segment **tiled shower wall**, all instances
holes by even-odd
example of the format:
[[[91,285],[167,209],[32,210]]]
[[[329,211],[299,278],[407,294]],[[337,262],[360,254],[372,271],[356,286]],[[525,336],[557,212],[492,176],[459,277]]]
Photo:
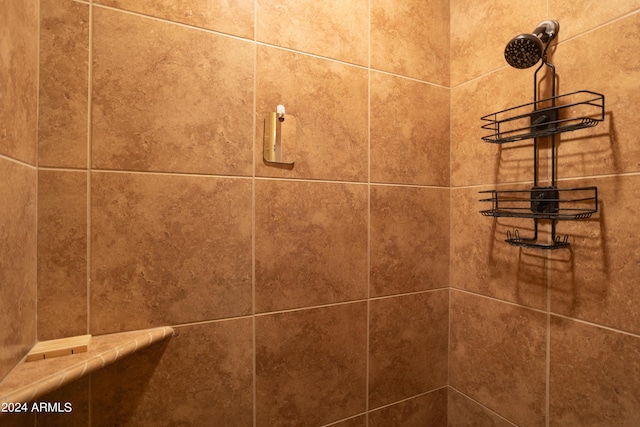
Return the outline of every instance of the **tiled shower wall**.
[[[38,211],[38,339],[88,333],[101,334],[173,324],[178,334],[168,342],[132,357],[46,398],[74,400],[73,425],[157,425],[161,423],[231,426],[320,425],[341,421],[346,425],[384,425],[408,418],[423,423],[446,423],[449,284],[449,3],[410,1],[399,7],[388,1],[195,1],[72,1],[40,0],[40,93]],[[262,161],[263,118],[280,103],[298,120],[297,158],[294,167],[274,167]],[[37,419],[54,424],[54,415]],[[59,421],[70,424],[66,413]]]
[[[640,330],[638,311],[638,170],[637,133],[639,1],[447,1],[437,6],[417,2],[238,2],[228,11],[218,1],[40,1],[40,39],[37,2],[11,0],[0,5],[2,55],[16,49],[23,54],[2,58],[0,81],[5,82],[0,129],[2,175],[11,185],[3,186],[1,279],[2,317],[0,377],[8,371],[35,339],[36,188],[38,212],[38,340],[88,332],[97,334],[169,324],[176,326],[177,336],[45,398],[73,402],[73,414],[37,416],[39,425],[153,425],[187,422],[204,425],[326,424],[368,426],[413,425],[498,426],[637,425],[640,402]],[[561,136],[559,167],[562,186],[598,185],[601,211],[593,220],[559,224],[559,231],[571,235],[572,250],[549,253],[516,249],[502,242],[506,229],[531,227],[527,222],[495,221],[480,216],[477,190],[531,184],[531,147],[525,143],[499,147],[480,142],[479,116],[531,100],[531,72],[506,68],[501,53],[506,41],[548,17],[561,21],[561,32],[552,59],[559,69],[560,94],[584,88],[606,93],[607,119],[593,130]],[[267,167],[261,160],[262,116],[282,102],[299,120],[298,161],[293,169]]]
[[[640,150],[637,114],[640,103],[640,1],[593,1],[541,0],[524,2],[451,0],[451,315],[449,365],[449,425],[502,426],[640,426],[640,250],[637,242],[640,226]],[[481,142],[480,116],[533,101],[533,69],[519,70],[506,66],[501,54],[508,39],[531,30],[543,19],[556,19],[561,23],[557,46],[549,54],[558,71],[558,94],[587,89],[605,94],[605,121],[594,128],[560,135],[557,166],[560,187],[598,186],[599,212],[593,219],[558,223],[558,232],[569,235],[571,250],[547,251],[515,248],[503,242],[507,230],[517,228],[527,235],[533,230],[531,220],[491,219],[479,215],[478,191],[488,189],[530,188],[533,177],[532,146],[530,141],[497,146]],[[541,177],[548,177],[548,152],[541,152]]]

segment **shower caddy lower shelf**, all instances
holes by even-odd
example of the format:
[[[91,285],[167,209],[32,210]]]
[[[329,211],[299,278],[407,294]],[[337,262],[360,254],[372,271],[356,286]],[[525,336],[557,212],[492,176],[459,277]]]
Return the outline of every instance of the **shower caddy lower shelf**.
[[[598,211],[598,198],[597,187],[559,188],[555,185],[556,181],[555,160],[555,135],[562,133],[595,126],[604,119],[604,95],[590,91],[583,90],[536,101],[487,115],[481,118],[485,123],[481,129],[490,130],[491,134],[481,138],[486,142],[497,144],[508,143],[530,139],[534,139],[534,186],[528,190],[488,190],[479,193],[488,195],[479,202],[490,203],[492,207],[480,211],[481,215],[496,217],[528,218],[534,220],[533,236],[522,237],[517,229],[512,232],[508,231],[506,242],[515,246],[542,249],[556,249],[569,247],[568,235],[556,235],[555,225],[557,220],[577,220],[589,218]],[[552,137],[552,173],[551,186],[544,187],[538,185],[537,170],[537,138]],[[549,220],[551,224],[551,238],[549,243],[538,243],[538,220]]]

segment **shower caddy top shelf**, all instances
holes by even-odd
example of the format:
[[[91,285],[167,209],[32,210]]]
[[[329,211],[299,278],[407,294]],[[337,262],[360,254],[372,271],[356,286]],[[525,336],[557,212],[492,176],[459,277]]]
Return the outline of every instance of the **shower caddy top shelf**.
[[[556,142],[555,135],[562,133],[595,126],[604,119],[604,95],[587,90],[583,90],[556,96],[555,89],[556,75],[554,66],[544,58],[534,75],[534,102],[507,109],[481,117],[484,123],[481,128],[491,133],[481,139],[489,143],[500,144],[533,139],[534,185],[530,190],[491,190],[479,192],[490,196],[479,200],[490,203],[492,207],[479,211],[483,216],[525,218],[534,219],[533,235],[525,237],[521,236],[519,230],[507,231],[506,243],[516,246],[540,249],[557,249],[570,246],[568,235],[561,236],[556,234],[556,220],[576,220],[590,218],[598,209],[598,196],[597,187],[563,188],[556,187]],[[551,144],[551,173],[550,186],[540,186],[538,182],[538,138],[549,137]],[[545,66],[551,70],[551,97],[538,100],[537,74]],[[540,220],[548,220],[551,224],[551,237],[549,242],[538,242],[538,226]]]

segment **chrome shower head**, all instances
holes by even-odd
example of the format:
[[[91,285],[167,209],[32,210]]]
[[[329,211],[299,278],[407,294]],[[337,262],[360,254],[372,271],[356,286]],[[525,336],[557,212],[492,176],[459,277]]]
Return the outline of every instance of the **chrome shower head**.
[[[543,57],[546,52],[546,48],[550,42],[557,34],[559,30],[559,25],[558,21],[544,21],[536,27],[532,34],[522,34],[515,37],[508,43],[505,49],[504,54],[506,61],[513,67],[521,69],[529,68],[535,65]]]

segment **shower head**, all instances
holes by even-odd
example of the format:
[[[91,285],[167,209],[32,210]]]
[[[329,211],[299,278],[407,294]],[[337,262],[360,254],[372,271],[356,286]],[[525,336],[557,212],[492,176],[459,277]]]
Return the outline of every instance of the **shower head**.
[[[559,25],[558,21],[548,21],[541,22],[531,34],[522,34],[515,37],[508,43],[505,49],[504,54],[506,61],[513,67],[521,69],[529,68],[535,65],[545,55],[547,46],[550,42],[557,34],[559,30]]]

